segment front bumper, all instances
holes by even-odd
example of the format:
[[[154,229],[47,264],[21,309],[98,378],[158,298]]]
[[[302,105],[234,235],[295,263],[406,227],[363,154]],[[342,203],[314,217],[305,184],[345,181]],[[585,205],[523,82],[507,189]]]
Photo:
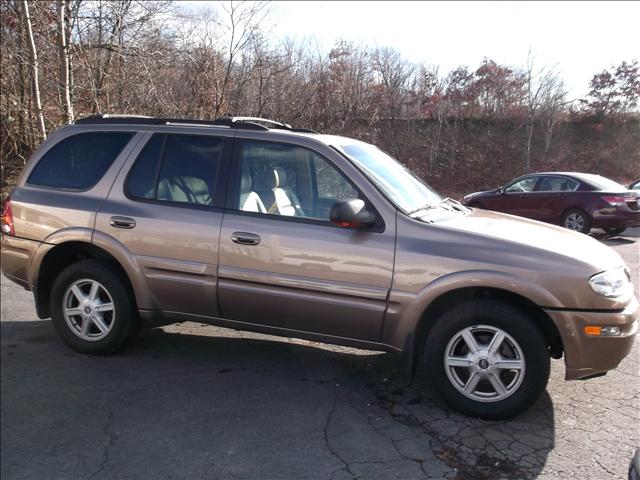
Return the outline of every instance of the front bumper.
[[[640,307],[634,296],[631,301],[622,312],[567,311],[547,310],[546,313],[552,318],[560,333],[563,340],[567,380],[574,380],[594,376],[616,368],[619,364],[631,351],[638,328],[638,321],[640,313]],[[621,332],[620,336],[604,337],[590,336],[584,333],[584,326],[620,326]]]

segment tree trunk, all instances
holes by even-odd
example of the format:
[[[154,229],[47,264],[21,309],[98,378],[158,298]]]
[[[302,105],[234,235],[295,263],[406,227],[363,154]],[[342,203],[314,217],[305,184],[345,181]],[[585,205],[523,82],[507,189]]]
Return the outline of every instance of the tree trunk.
[[[67,36],[65,30],[66,21],[65,20],[65,4],[70,0],[57,0],[58,28],[58,46],[60,77],[60,86],[62,94],[62,100],[64,113],[65,123],[69,124],[73,122],[73,109],[70,96],[69,65],[69,51],[67,41]]]
[[[532,140],[534,129],[534,122],[533,115],[531,115],[528,120],[527,129],[527,139],[525,153],[525,157],[524,174],[529,173],[531,165],[531,148]]]
[[[74,15],[77,15],[77,9],[72,10],[71,4],[71,0],[65,0],[65,25],[66,45],[68,50],[71,44],[73,21]],[[71,53],[67,56],[68,64],[69,94],[70,94],[70,105],[73,106],[74,98],[74,87],[73,66]]]
[[[21,11],[23,18],[23,22],[25,29],[29,50],[32,73],[33,94],[35,105],[35,111],[41,138],[42,140],[46,139],[46,131],[41,101],[38,74],[39,76],[38,62],[36,48],[31,25],[27,0],[21,0]]]
[[[16,134],[20,148],[20,154],[23,165],[26,163],[26,156],[30,143],[31,143],[27,135],[28,125],[27,104],[28,75],[26,71],[23,52],[24,52],[24,31],[20,5],[14,3],[16,10],[17,16],[20,22],[20,29],[17,38],[17,46],[20,57],[18,64],[18,73],[19,77],[18,88],[19,103],[18,108],[18,130]]]

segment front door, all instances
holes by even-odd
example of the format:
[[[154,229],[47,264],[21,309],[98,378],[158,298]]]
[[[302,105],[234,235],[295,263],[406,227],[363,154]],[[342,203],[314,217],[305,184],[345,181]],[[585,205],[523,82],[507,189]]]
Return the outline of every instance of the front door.
[[[220,240],[219,295],[222,316],[228,319],[280,328],[369,341],[379,340],[389,290],[391,286],[395,243],[395,219],[371,230],[356,230],[336,227],[329,222],[330,207],[339,200],[358,198],[368,201],[333,162],[318,153],[301,146],[254,140],[238,140],[234,152],[238,181],[224,217]]]
[[[162,310],[168,313],[183,313],[207,316],[218,316],[218,308],[216,284],[217,278],[219,237],[226,191],[221,173],[224,153],[232,140],[219,135],[192,135],[155,133],[149,140],[136,158],[129,161],[114,184],[107,200],[99,210],[96,221],[96,233],[106,235],[122,244],[143,274],[146,283],[144,304],[137,306],[142,309]]]
[[[531,192],[533,191],[538,180],[538,176],[530,176],[521,179],[505,188],[502,195],[498,198],[499,206],[496,210],[506,213],[525,217],[529,217],[530,212],[528,205],[531,196]]]

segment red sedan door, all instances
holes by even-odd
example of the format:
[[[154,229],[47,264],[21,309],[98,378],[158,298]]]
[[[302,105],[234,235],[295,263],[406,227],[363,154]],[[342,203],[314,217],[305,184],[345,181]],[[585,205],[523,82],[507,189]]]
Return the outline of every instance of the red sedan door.
[[[490,209],[514,215],[523,216],[528,216],[528,203],[538,180],[539,176],[526,176],[507,186],[503,190],[503,194],[496,198],[493,206],[487,205]]]
[[[569,194],[577,189],[580,183],[568,177],[558,176],[542,176],[536,186],[533,192],[528,195],[528,200],[525,206],[525,212],[524,216],[534,219],[549,222],[557,223],[561,214],[562,210],[561,206]]]

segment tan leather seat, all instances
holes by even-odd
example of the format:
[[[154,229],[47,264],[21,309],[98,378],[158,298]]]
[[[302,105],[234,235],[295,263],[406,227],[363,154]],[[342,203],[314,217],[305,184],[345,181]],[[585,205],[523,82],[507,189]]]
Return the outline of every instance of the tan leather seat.
[[[160,200],[207,205],[212,205],[213,201],[209,191],[209,188],[206,182],[200,178],[187,176],[174,177],[162,179],[158,185],[157,199]]]
[[[267,172],[263,180],[264,185],[269,189],[261,194],[261,196],[267,206],[267,213],[288,216],[300,216],[304,218],[305,214],[301,207],[300,202],[295,192],[288,188],[288,177],[286,171],[280,167],[275,167]]]
[[[243,172],[241,179],[241,192],[239,202],[239,206],[240,210],[245,211],[261,213],[266,213],[267,211],[260,197],[256,192],[252,191],[252,187],[253,183],[251,175],[247,172]]]

